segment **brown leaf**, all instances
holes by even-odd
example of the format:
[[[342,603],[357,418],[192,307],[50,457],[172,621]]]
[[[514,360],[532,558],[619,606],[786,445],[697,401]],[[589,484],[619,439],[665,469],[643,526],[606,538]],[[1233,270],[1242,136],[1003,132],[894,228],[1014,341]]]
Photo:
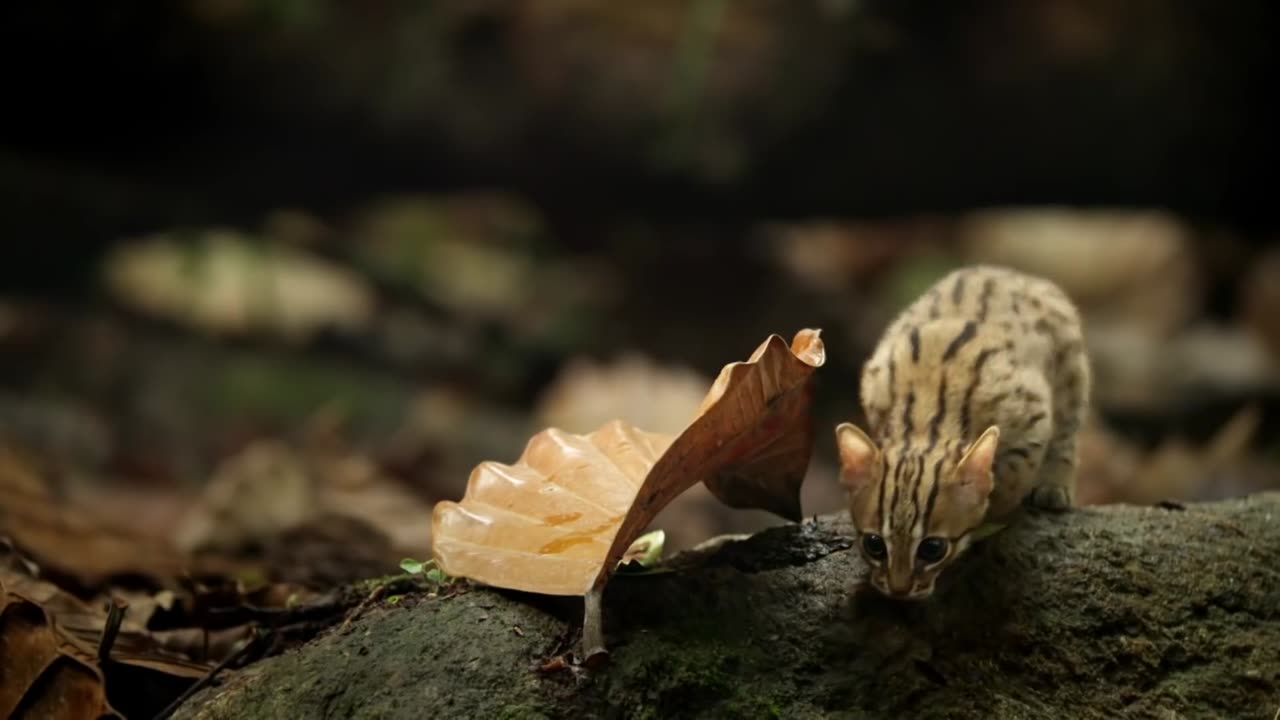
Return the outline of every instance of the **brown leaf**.
[[[770,336],[747,361],[726,365],[690,425],[677,437],[646,432],[616,420],[587,435],[575,435],[551,428],[534,436],[515,465],[484,462],[473,471],[462,502],[438,502],[433,514],[433,554],[442,571],[491,585],[546,594],[588,596],[588,627],[593,622],[593,602],[625,551],[666,504],[696,483],[705,480],[721,500],[738,507],[758,507],[799,520],[798,490],[809,461],[813,430],[807,417],[812,374],[825,360],[818,330],[801,330],[790,347],[779,335]]]
[[[109,525],[84,508],[69,505],[48,489],[31,459],[0,444],[0,495],[4,500],[0,507],[0,530],[41,565],[74,579],[86,588],[99,587],[113,576],[138,575],[154,578],[167,578],[178,574],[183,570],[182,558],[167,545],[123,527]]]
[[[47,613],[35,603],[8,591],[0,581],[0,717],[36,717],[88,719],[120,715],[108,704],[101,675],[82,655],[74,645],[63,640]]]
[[[704,403],[700,414],[710,411],[757,419],[722,452],[725,463],[703,482],[714,495],[730,507],[766,510],[792,521],[801,521],[800,490],[808,465],[813,443],[813,423],[809,411],[812,404],[813,371],[825,363],[825,349],[817,331],[808,330],[797,333],[788,353],[778,351],[772,339],[760,347],[747,363],[734,363],[724,368]],[[740,383],[733,395],[717,402],[731,383]]]
[[[542,673],[551,673],[571,669],[570,665],[566,660],[564,656],[555,656],[538,665],[538,671]]]
[[[100,664],[98,652],[108,613],[24,572],[24,566],[11,560],[0,566],[0,716],[7,717],[19,705],[27,717],[77,718],[116,715],[119,711],[145,705],[145,700],[136,697],[138,687],[170,687],[176,693],[193,681],[206,675],[212,665],[194,662],[164,650],[139,623],[126,620],[110,648],[109,662]],[[126,705],[113,705],[122,698]]]

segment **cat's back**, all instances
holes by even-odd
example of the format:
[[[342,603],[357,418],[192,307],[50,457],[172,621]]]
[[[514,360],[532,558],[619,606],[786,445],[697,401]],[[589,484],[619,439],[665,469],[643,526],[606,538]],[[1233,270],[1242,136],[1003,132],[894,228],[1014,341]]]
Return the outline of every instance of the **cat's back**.
[[[972,321],[980,325],[989,324],[995,329],[1033,331],[1039,321],[1061,325],[1079,325],[1078,313],[1066,294],[1054,283],[1046,279],[1001,266],[975,265],[952,271],[939,280],[900,314],[885,332],[886,339],[899,332],[909,323],[920,325],[930,321],[945,320]]]
[[[874,424],[910,397],[918,402],[931,395],[966,388],[975,411],[988,409],[993,418],[1009,408],[998,407],[1009,394],[1008,383],[1052,385],[1065,356],[1080,351],[1082,343],[1079,314],[1064,292],[1048,280],[999,266],[976,265],[955,270],[940,279],[895,318],[883,335],[863,371],[861,388],[865,407]]]

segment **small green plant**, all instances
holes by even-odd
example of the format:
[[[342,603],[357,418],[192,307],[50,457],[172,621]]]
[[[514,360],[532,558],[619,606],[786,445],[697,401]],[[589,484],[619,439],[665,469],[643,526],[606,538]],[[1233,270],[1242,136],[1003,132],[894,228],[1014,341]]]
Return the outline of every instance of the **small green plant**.
[[[455,580],[447,575],[435,565],[434,560],[421,561],[410,558],[401,559],[400,568],[410,575],[421,575],[433,589],[449,585]]]
[[[665,531],[658,529],[646,534],[635,540],[624,554],[618,565],[618,573],[630,575],[659,574],[672,571],[660,566],[665,542]]]

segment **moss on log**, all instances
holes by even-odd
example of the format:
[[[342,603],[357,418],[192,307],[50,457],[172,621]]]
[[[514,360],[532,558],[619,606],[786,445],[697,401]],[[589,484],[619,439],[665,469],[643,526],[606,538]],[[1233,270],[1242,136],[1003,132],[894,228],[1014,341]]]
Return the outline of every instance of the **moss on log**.
[[[255,664],[198,695],[177,713],[182,718],[350,717],[355,718],[477,717],[1010,718],[1036,717],[1271,718],[1280,706],[1280,493],[1218,503],[1145,508],[1119,506],[1076,510],[1060,516],[1029,513],[958,561],[925,603],[895,603],[864,592],[850,593],[864,569],[843,519],[834,517],[769,530],[701,556],[682,557],[674,574],[615,578],[604,597],[611,662],[601,670],[538,671],[572,633],[580,604],[478,589],[444,599],[408,598],[370,611],[342,632],[332,631],[298,650]]]

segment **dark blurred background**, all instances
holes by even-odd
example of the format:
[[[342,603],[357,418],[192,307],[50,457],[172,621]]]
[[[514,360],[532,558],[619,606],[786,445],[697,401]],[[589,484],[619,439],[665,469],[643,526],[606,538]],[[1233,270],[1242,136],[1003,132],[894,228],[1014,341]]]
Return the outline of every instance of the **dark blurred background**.
[[[515,460],[529,435],[548,424],[583,433],[616,416],[655,431],[679,431],[723,364],[745,358],[768,334],[822,327],[830,358],[819,374],[818,444],[805,493],[806,513],[838,509],[828,428],[858,414],[858,368],[892,314],[948,269],[969,261],[1006,263],[1056,279],[1083,307],[1097,376],[1096,415],[1085,435],[1080,498],[1087,503],[1204,499],[1280,487],[1280,257],[1276,216],[1275,3],[1265,1],[1021,0],[951,3],[863,0],[496,1],[121,0],[109,3],[11,3],[1,12],[0,261],[0,533],[88,584],[138,567],[137,546],[225,547],[283,529],[347,522],[389,547],[384,556],[427,555],[431,503],[460,496],[470,468],[483,459]],[[695,490],[659,518],[674,548],[778,520],[721,508]],[[85,536],[140,537],[86,569]]]

